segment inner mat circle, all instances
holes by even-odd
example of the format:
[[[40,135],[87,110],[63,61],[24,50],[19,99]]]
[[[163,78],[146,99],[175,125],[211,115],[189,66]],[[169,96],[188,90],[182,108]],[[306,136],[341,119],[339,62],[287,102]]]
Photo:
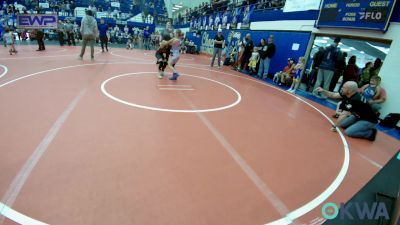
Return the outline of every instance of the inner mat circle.
[[[112,77],[104,81],[101,85],[101,89],[104,95],[115,101],[126,105],[143,109],[166,112],[194,113],[219,111],[231,108],[240,103],[241,99],[240,93],[232,87],[223,83],[209,78],[187,74],[180,74],[178,81],[169,81],[167,77],[160,79],[156,79],[156,73],[152,72],[137,72],[118,75]]]

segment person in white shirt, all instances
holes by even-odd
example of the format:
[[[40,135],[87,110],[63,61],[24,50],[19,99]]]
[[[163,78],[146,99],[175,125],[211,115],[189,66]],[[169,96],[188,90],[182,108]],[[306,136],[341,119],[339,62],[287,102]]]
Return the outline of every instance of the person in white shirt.
[[[179,28],[175,33],[175,37],[166,42],[168,43],[167,44],[171,46],[171,57],[169,62],[168,63],[169,68],[174,71],[173,72],[173,73],[169,80],[177,80],[177,79],[179,76],[179,74],[176,69],[175,66],[179,60],[180,59],[180,55],[181,41],[183,37],[183,33]]]

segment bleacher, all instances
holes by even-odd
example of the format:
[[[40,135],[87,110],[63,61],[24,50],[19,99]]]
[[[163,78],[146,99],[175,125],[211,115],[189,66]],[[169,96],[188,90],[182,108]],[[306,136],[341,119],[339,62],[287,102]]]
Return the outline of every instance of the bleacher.
[[[77,0],[73,1],[67,0],[41,0],[37,1],[25,0],[15,0],[16,3],[21,6],[18,10],[22,13],[35,13],[39,11],[39,13],[44,13],[53,12],[57,13],[61,16],[74,16],[74,10],[76,7],[91,8],[95,8],[95,12],[106,12],[111,13],[117,10],[121,14],[125,14],[128,15],[117,19],[127,20],[141,13],[152,16],[163,15],[166,13],[164,0],[154,0],[146,1],[142,0],[134,1],[126,1],[104,0]],[[11,13],[5,13],[11,16],[16,13],[14,12]],[[2,7],[5,0],[0,1]],[[13,2],[11,3],[6,1],[7,5],[15,3]]]
[[[214,1],[210,4],[211,3],[204,2],[197,6],[192,9],[188,9],[181,13],[181,15],[174,21],[174,25],[187,25],[192,20],[194,20],[200,17],[209,16],[210,14],[214,14],[220,12],[222,13],[226,11],[230,13],[237,9],[241,9],[239,10],[243,12],[246,6],[250,5],[254,6],[254,13],[263,14],[267,14],[273,11],[281,11],[285,3],[285,0],[256,0],[252,1],[246,0],[242,1],[220,0],[218,1]]]

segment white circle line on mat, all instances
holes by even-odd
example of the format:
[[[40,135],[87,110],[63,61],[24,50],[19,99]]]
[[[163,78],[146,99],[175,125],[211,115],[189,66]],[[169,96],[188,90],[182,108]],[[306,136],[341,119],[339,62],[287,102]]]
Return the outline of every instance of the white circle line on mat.
[[[270,222],[268,222],[264,225],[287,225],[292,223],[296,219],[302,216],[316,208],[326,200],[333,194],[343,181],[347,173],[349,166],[350,160],[349,147],[345,137],[339,129],[337,130],[343,144],[344,157],[343,161],[342,166],[337,176],[333,181],[323,192],[313,199],[305,204],[294,210],[285,215],[280,219]],[[295,95],[283,90],[264,82],[262,82],[253,78],[244,77],[243,75],[239,75],[213,70],[201,68],[190,66],[184,66],[186,67],[216,72],[218,73],[225,74],[255,82],[269,87],[284,93],[291,95],[318,112],[327,120],[332,124],[334,124],[332,120],[327,115],[317,108],[303,99]]]
[[[22,214],[18,212],[7,206],[1,202],[0,203],[0,216],[2,215],[7,218],[11,220],[20,224],[39,225],[47,225],[47,224]]]
[[[138,72],[134,73],[129,73],[118,75],[117,75],[106,80],[101,84],[101,89],[102,93],[111,99],[120,103],[130,106],[149,110],[160,111],[165,112],[188,113],[192,113],[211,112],[223,110],[231,108],[235,106],[240,103],[241,99],[241,96],[239,92],[232,87],[228,85],[218,81],[208,78],[193,75],[185,74],[181,74],[181,76],[185,76],[194,77],[201,79],[210,81],[219,84],[228,88],[233,91],[236,95],[237,97],[236,101],[228,105],[220,107],[207,109],[193,109],[189,110],[179,109],[171,109],[155,107],[147,106],[128,102],[114,96],[107,91],[106,87],[107,83],[115,79],[126,76],[145,74],[154,74],[154,72]]]
[[[268,222],[264,225],[286,225],[290,224],[294,220],[304,215],[317,207],[321,204],[333,194],[343,181],[345,177],[349,167],[350,157],[348,144],[342,132],[338,129],[338,133],[340,137],[344,147],[344,157],[342,166],[337,176],[334,180],[328,187],[328,188],[312,200],[292,211],[283,217],[277,220],[270,222]],[[320,110],[311,104],[299,97],[293,94],[291,94],[276,87],[261,81],[254,79],[249,78],[242,75],[238,75],[230,73],[191,66],[183,65],[181,63],[181,67],[193,68],[208,71],[212,71],[218,73],[225,74],[236,77],[252,81],[261,84],[290,95],[296,98],[300,101],[312,108],[318,112],[327,120],[332,124],[334,123],[329,117]],[[20,80],[48,72],[64,69],[87,66],[110,64],[137,64],[137,62],[115,62],[111,63],[95,63],[91,64],[75,65],[55,68],[34,73],[20,77],[0,85],[0,88]],[[9,207],[2,204],[0,204],[0,214],[4,215],[3,210],[4,207]],[[37,221],[36,225],[37,224],[45,224],[45,223],[32,219],[33,221]],[[140,64],[154,64],[152,63],[142,63]],[[25,216],[21,214],[22,216],[27,217]]]
[[[0,78],[4,76],[8,73],[8,68],[6,66],[2,65],[0,65],[1,68],[2,66],[3,70],[4,70],[2,74],[0,74]]]

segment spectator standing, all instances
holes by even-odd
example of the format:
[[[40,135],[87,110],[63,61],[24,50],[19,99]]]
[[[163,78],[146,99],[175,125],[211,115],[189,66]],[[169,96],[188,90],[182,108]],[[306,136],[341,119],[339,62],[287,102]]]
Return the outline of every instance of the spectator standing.
[[[324,47],[320,46],[318,50],[313,56],[313,61],[311,74],[310,74],[308,82],[308,88],[313,88],[315,84],[316,78],[320,64],[321,64],[324,54]]]
[[[250,57],[251,57],[254,46],[254,44],[252,40],[251,35],[248,33],[245,38],[245,46],[243,55],[243,59],[241,63],[241,69],[248,70],[248,65]]]
[[[222,34],[222,30],[223,29],[219,28],[217,34],[214,38],[214,48],[213,55],[211,61],[211,65],[209,66],[213,67],[216,55],[218,54],[218,68],[222,67],[221,66],[221,58],[222,50],[224,46],[225,42],[225,39],[223,35]]]
[[[373,76],[378,76],[380,70],[382,65],[382,60],[380,58],[376,58],[374,62],[374,64],[372,68],[370,70],[370,74],[371,78]]]
[[[340,77],[343,76],[343,73],[346,68],[347,64],[346,65],[347,52],[340,52],[338,59],[335,64],[335,69],[334,74],[332,78],[331,83],[329,87],[329,91],[334,91],[335,88],[337,83],[338,83]],[[342,83],[344,83],[343,81]]]
[[[105,20],[102,18],[98,27],[99,33],[99,37],[101,44],[102,52],[104,52],[104,48],[105,46],[107,53],[108,51],[108,40],[107,33],[108,29],[109,29],[107,24],[105,24]]]
[[[341,40],[342,39],[338,37],[334,39],[334,43],[328,47],[324,49],[324,55],[318,71],[316,85],[315,83],[313,94],[318,97],[326,98],[326,96],[323,96],[324,92],[318,92],[316,91],[318,87],[320,87],[323,82],[324,84],[323,89],[325,90],[329,90],[329,88],[334,72],[335,68],[335,64],[338,58],[338,54],[339,50],[338,46]],[[322,94],[322,95],[321,97],[320,94]]]
[[[341,87],[340,86],[339,91],[345,82],[346,83],[348,81],[353,81],[358,82],[359,78],[359,69],[356,64],[356,56],[351,56],[349,59],[348,63],[343,73],[343,79]]]
[[[86,46],[88,44],[90,45],[91,51],[91,60],[94,60],[94,46],[95,40],[98,35],[98,30],[97,23],[93,16],[93,12],[91,10],[87,10],[86,12],[86,16],[82,19],[80,31],[82,35],[82,47],[81,52],[78,59],[82,59],[85,52]]]
[[[249,60],[249,65],[248,63],[249,70],[252,75],[257,73],[257,65],[260,59],[259,52],[258,53],[258,48],[256,47],[254,47],[253,50],[251,57]]]
[[[16,49],[15,48],[15,38],[13,32],[13,30],[9,28],[6,28],[6,32],[3,37],[7,45],[10,46],[9,52],[11,56],[12,54],[13,53],[17,53]]]
[[[270,35],[268,39],[267,49],[266,50],[266,57],[264,60],[263,71],[264,69],[262,79],[266,79],[268,75],[270,62],[276,51],[276,47],[274,43],[274,39],[273,35]]]
[[[37,51],[43,51],[45,50],[44,39],[45,36],[43,31],[40,29],[36,31],[36,37],[38,45],[38,47]]]
[[[258,73],[256,77],[263,79],[265,75],[266,77],[268,72],[265,68],[268,67],[267,63],[270,63],[268,62],[267,61],[267,57],[266,53],[267,49],[267,45],[265,39],[263,38],[261,38],[260,43],[259,47],[258,45],[260,59]]]
[[[361,87],[367,84],[369,84],[370,79],[371,77],[370,70],[371,70],[373,65],[372,62],[368,62],[364,65],[366,66],[362,69],[360,77],[360,81],[359,86]]]
[[[144,38],[144,44],[145,50],[150,50],[150,41],[151,35],[149,30],[149,26],[147,26],[144,30],[143,34]]]
[[[75,47],[76,46],[74,34],[74,26],[71,21],[67,21],[65,25],[65,29],[67,36],[67,41],[69,46],[71,46],[72,43]]]
[[[65,30],[65,25],[63,21],[59,20],[58,25],[58,38],[60,46],[64,46],[65,38],[64,40],[65,32],[64,34]]]

